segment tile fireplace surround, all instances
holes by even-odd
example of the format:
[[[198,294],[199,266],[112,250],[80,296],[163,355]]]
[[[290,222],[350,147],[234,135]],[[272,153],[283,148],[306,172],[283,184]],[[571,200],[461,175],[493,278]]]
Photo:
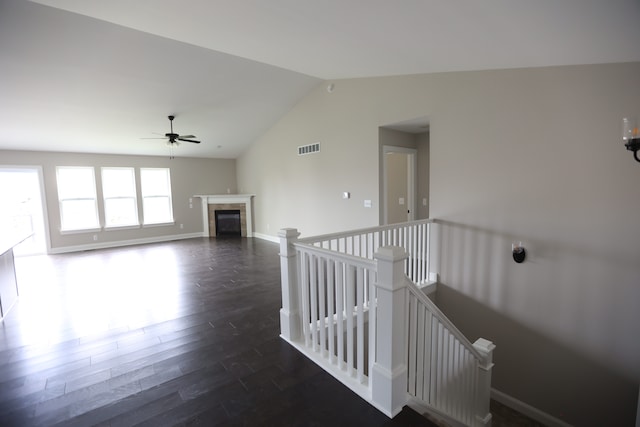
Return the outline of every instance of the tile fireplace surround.
[[[253,237],[252,214],[252,200],[255,195],[251,194],[224,194],[220,195],[194,195],[193,197],[201,198],[202,204],[203,232],[203,237],[216,237],[215,224],[215,219],[214,214],[215,210],[221,210],[236,209],[241,211],[241,217],[242,237]]]

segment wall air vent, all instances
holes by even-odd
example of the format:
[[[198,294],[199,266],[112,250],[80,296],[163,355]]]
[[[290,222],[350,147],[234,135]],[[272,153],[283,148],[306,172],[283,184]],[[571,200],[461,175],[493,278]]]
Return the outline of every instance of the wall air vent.
[[[298,155],[304,155],[318,153],[320,150],[320,143],[313,143],[315,144],[311,144],[303,146],[299,146],[298,149]]]

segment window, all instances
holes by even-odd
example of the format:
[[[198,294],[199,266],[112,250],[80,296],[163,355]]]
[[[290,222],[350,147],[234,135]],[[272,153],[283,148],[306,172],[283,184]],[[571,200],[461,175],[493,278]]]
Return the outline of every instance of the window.
[[[135,174],[133,168],[121,167],[118,168],[106,167],[102,169],[102,183],[104,203],[105,223],[105,227],[110,227],[133,226],[138,225],[137,203],[135,181]]]
[[[140,168],[141,187],[141,191],[143,202],[143,216],[145,225],[152,224],[171,223],[173,220],[170,173],[169,169],[165,168]]]
[[[58,194],[61,219],[61,231],[68,231],[94,229],[99,228],[97,204],[95,186],[94,167],[56,167]]]

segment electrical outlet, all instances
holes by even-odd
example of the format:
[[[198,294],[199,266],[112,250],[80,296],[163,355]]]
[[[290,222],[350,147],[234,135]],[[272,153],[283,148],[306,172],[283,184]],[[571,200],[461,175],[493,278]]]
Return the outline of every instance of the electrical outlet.
[[[93,241],[97,241],[98,239],[98,238],[97,234],[94,234],[93,237]]]

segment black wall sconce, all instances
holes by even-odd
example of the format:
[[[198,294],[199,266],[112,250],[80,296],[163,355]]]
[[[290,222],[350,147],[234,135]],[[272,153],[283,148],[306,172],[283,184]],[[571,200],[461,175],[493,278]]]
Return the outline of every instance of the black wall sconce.
[[[526,251],[524,247],[522,246],[522,242],[517,243],[519,244],[512,243],[512,250],[513,258],[516,263],[522,263],[525,259],[526,255]]]
[[[623,133],[622,135],[625,146],[629,151],[633,151],[635,160],[640,162],[640,158],[638,156],[638,152],[640,149],[640,132],[638,126],[638,122],[637,118],[623,118]]]

